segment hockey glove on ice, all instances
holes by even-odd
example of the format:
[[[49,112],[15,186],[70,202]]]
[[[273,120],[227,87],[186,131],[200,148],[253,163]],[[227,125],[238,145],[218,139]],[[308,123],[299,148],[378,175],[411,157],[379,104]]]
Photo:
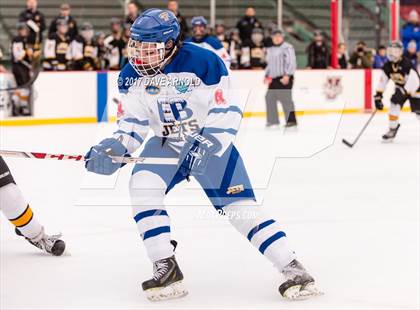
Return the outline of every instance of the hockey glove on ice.
[[[221,148],[221,144],[216,138],[211,135],[204,135],[200,132],[196,132],[186,137],[186,141],[180,154],[179,171],[183,176],[187,177],[191,175],[195,176],[204,174],[209,158],[219,151]]]
[[[375,106],[377,110],[383,110],[384,106],[382,100],[383,95],[382,92],[376,92],[375,96],[374,97]]]
[[[104,175],[110,175],[112,174],[121,167],[125,165],[124,163],[114,163],[110,156],[123,156],[128,157],[130,156],[127,152],[126,148],[122,144],[121,142],[113,138],[108,138],[103,140],[97,145],[93,146],[85,156],[86,161],[85,166],[88,171]]]

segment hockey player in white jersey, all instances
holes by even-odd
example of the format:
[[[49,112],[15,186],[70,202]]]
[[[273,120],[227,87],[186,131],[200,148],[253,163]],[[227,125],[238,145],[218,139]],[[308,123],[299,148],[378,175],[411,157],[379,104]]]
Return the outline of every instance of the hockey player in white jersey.
[[[215,53],[223,60],[227,68],[230,69],[231,59],[227,51],[223,45],[217,37],[208,34],[207,24],[207,20],[202,16],[194,16],[191,21],[193,36],[185,39],[185,42],[191,42]]]
[[[188,293],[183,283],[183,275],[174,255],[176,244],[171,238],[170,218],[164,203],[165,197],[175,185],[192,176],[197,180],[215,208],[233,216],[229,217],[231,224],[243,235],[283,274],[284,278],[279,290],[282,296],[291,299],[305,298],[319,294],[314,284],[314,280],[297,260],[295,253],[291,250],[281,225],[264,212],[255,200],[254,192],[241,157],[233,143],[242,117],[242,108],[233,92],[230,75],[221,59],[213,53],[190,43],[184,43],[179,40],[180,27],[175,16],[169,11],[157,9],[148,9],[132,25],[129,45],[129,63],[121,71],[118,81],[121,97],[122,111],[118,121],[118,129],[113,136],[92,147],[86,155],[86,167],[88,171],[109,176],[120,168],[121,164],[113,162],[109,155],[128,156],[145,143],[141,156],[178,159],[178,165],[146,164],[135,164],[130,182],[130,192],[134,218],[149,257],[153,264],[154,276],[141,285],[149,300],[160,300],[184,296]],[[150,128],[153,132],[153,136],[144,143]],[[249,218],[250,212],[256,216]]]

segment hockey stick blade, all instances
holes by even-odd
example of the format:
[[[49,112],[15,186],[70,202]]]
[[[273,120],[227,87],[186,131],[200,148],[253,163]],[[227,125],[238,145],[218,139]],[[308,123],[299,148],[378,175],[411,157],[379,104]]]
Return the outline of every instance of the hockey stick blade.
[[[369,119],[368,119],[359,133],[355,139],[353,143],[350,143],[344,139],[342,141],[344,144],[351,148],[357,143],[359,139],[365,131],[368,126],[372,120],[373,118],[376,114],[378,110],[375,109],[370,115]]]
[[[0,150],[0,156],[11,157],[23,158],[46,159],[56,160],[77,161],[86,161],[85,157],[82,155],[50,154],[52,153],[27,152],[19,151],[12,151]],[[119,163],[132,163],[153,164],[170,165],[174,165],[178,164],[178,158],[168,158],[146,157],[130,157],[110,156],[114,162]]]
[[[344,139],[342,139],[342,142],[346,145],[351,148],[352,146],[353,148],[353,144],[352,144],[346,140]]]

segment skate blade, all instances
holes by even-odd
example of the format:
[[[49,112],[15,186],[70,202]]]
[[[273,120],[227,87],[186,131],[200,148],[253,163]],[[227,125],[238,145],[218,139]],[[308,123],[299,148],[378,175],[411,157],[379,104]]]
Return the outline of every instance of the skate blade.
[[[389,144],[393,142],[395,138],[391,138],[389,139],[382,139],[382,143],[387,144]]]
[[[319,290],[318,289],[315,285],[314,283],[310,283],[305,286],[299,285],[293,286],[288,289],[284,292],[283,297],[288,300],[304,300],[318,296],[320,296],[324,294],[324,293]]]
[[[153,302],[158,301],[162,301],[171,299],[180,298],[185,296],[189,293],[188,292],[184,286],[182,281],[177,281],[179,282],[175,282],[168,286],[163,288],[156,288],[150,289],[145,291],[147,299]]]

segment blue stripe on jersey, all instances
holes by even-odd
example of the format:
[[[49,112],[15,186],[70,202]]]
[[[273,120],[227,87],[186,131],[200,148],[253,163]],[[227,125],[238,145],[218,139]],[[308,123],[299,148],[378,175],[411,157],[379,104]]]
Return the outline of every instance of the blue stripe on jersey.
[[[256,226],[251,230],[247,236],[247,238],[250,242],[252,238],[258,231],[259,231],[268,226],[274,223],[275,221],[272,219],[270,219]]]
[[[157,236],[163,233],[169,233],[170,231],[170,227],[168,226],[162,226],[146,231],[143,235],[143,240],[145,240],[149,238]]]
[[[286,235],[284,232],[280,231],[275,234],[262,243],[260,247],[259,246],[259,250],[263,255],[265,251],[273,242],[274,242],[279,239],[286,236]]]
[[[140,144],[143,143],[144,140],[140,137],[140,135],[135,132],[130,132],[128,133],[122,130],[117,130],[117,131],[113,133],[115,134],[119,134],[117,133],[125,134],[130,136],[139,142]]]
[[[142,212],[138,213],[134,218],[135,221],[138,222],[143,219],[147,217],[156,216],[168,216],[167,212],[166,210],[156,209],[152,209],[154,210],[149,210]]]
[[[117,122],[119,123],[123,121],[130,123],[132,123],[143,126],[147,126],[149,125],[149,121],[147,120],[139,120],[135,118],[124,118],[126,119],[122,119]]]
[[[232,134],[232,135],[236,135],[238,131],[232,128],[223,129],[225,128],[208,127],[205,127],[203,131],[207,133],[222,133],[226,132]]]
[[[208,115],[212,113],[220,113],[235,112],[239,113],[241,116],[243,115],[241,110],[236,106],[231,106],[227,108],[214,108],[209,110]]]

